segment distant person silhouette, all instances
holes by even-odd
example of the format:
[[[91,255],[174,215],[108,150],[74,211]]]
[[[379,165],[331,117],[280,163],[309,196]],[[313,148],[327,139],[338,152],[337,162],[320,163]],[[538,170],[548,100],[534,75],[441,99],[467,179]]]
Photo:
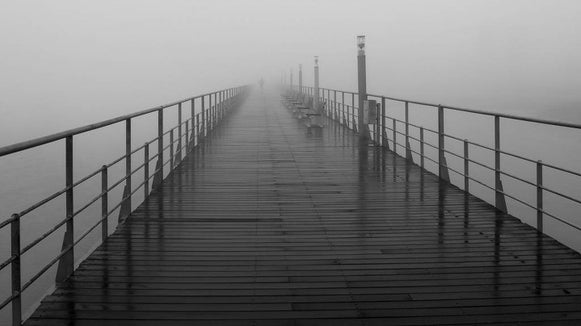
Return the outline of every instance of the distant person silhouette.
[[[259,81],[260,88],[261,90],[261,94],[263,90],[264,80],[262,77]]]

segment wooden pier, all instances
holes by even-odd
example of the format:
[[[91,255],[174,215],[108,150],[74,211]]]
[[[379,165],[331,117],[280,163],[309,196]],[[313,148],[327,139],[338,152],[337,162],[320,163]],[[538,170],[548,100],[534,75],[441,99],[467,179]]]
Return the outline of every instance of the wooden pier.
[[[353,132],[328,120],[320,134],[310,133],[279,102],[278,95],[254,93],[166,179],[161,188],[147,199],[112,236],[80,265],[71,278],[45,299],[25,325],[431,325],[489,324],[510,325],[579,325],[581,321],[581,255],[484,202],[444,182],[386,149],[372,146],[361,149]]]

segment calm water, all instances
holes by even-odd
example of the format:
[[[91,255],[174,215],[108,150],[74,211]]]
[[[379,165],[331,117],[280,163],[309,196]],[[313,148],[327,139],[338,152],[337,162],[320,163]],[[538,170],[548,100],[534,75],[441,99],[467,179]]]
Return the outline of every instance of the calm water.
[[[5,218],[24,209],[36,201],[61,189],[64,185],[64,143],[63,141],[0,159],[0,217]],[[581,160],[581,131],[516,122],[503,121],[501,125],[502,149],[508,151],[577,171]],[[76,180],[124,154],[124,124],[119,124],[102,130],[75,137],[75,176]],[[469,116],[461,113],[451,113],[446,116],[446,131],[461,138],[467,138],[489,146],[493,144],[493,119],[486,117]],[[63,219],[64,214],[64,197],[62,196],[46,206],[22,218],[21,226],[23,247]],[[23,258],[23,283],[54,257],[60,248],[64,231],[58,230],[38,247],[25,254]],[[24,306],[25,315],[33,311],[40,297],[51,291],[57,265],[24,293]],[[574,195],[581,193],[581,179],[561,173],[547,170],[544,183],[555,190]],[[580,207],[547,194],[545,205],[546,210],[577,224],[581,224],[578,214]],[[570,228],[546,218],[545,223],[546,232],[576,250],[581,250],[581,238]],[[155,116],[137,119],[133,124],[133,146],[137,147],[155,136]],[[504,157],[501,166],[519,177],[533,182],[536,175],[535,165]],[[505,177],[503,181],[506,191],[530,203],[535,203],[536,189]],[[77,237],[100,218],[100,203],[98,202],[76,217],[75,224]],[[100,177],[96,177],[77,189],[75,195],[76,209],[100,193]],[[435,129],[436,110],[411,106],[410,110],[411,122]],[[536,225],[536,212],[508,198],[509,212],[531,225]],[[74,252],[79,262],[98,245],[101,230],[97,228]],[[491,172],[471,164],[471,175],[489,185],[494,185],[494,176]],[[9,258],[9,228],[4,228],[0,233],[0,259]],[[473,148],[470,153],[472,158],[493,166],[494,153]],[[490,202],[494,201],[494,193],[472,182],[472,190],[478,196]],[[0,274],[0,292],[4,294],[9,292],[10,277],[9,268],[5,268]],[[124,168],[123,162],[109,171],[110,185],[122,175]],[[389,108],[391,114],[403,120],[403,107],[393,103]],[[117,187],[110,195],[110,207],[114,206],[121,196],[122,187]],[[533,113],[540,118],[560,119],[557,111]],[[462,171],[462,161],[448,155],[448,163],[452,168]],[[446,147],[458,153],[462,153],[462,144],[450,140],[446,142]],[[9,305],[0,314],[0,324],[9,324]],[[175,114],[166,114],[165,126],[176,125],[177,118]],[[111,215],[109,233],[115,229],[117,221],[117,212]],[[12,130],[11,139],[18,138],[14,133],[21,132],[22,140],[26,139],[24,131],[5,125]],[[459,186],[463,184],[462,178],[451,172],[452,181]],[[563,112],[563,120],[574,122],[571,111]],[[138,192],[134,200],[134,208],[143,199],[142,192]],[[436,145],[437,139],[426,132],[426,141]],[[141,164],[141,152],[134,157],[134,168]],[[132,182],[136,185],[143,180],[140,171]],[[426,154],[435,158],[435,152],[426,147]],[[418,131],[411,127],[410,134],[418,138]],[[435,171],[435,165],[426,163],[427,167]],[[150,156],[156,153],[154,144],[151,148]],[[417,144],[412,141],[412,148],[417,149]],[[155,161],[149,167],[153,171]],[[189,112],[189,108],[184,108],[184,112]]]

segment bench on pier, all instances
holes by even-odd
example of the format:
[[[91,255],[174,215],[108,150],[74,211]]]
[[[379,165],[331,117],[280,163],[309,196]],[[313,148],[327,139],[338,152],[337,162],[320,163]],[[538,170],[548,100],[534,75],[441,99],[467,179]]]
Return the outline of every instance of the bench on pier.
[[[296,118],[300,120],[305,121],[305,125],[309,128],[317,127],[322,128],[323,126],[321,113],[325,106],[325,102],[320,102],[318,110],[314,109],[314,103],[313,97],[302,94],[295,93],[291,92],[287,92],[286,94],[282,94],[282,100],[283,104],[287,109],[292,110],[293,114]]]
[[[319,112],[323,112],[324,108],[325,108],[326,102],[320,102],[318,110],[309,110],[312,112],[306,113],[307,119],[305,123],[307,129],[316,128],[323,128],[322,114]]]
[[[288,92],[288,93],[282,95],[282,103],[287,109],[292,110],[293,110],[296,105],[301,105],[303,102],[303,96],[297,93]]]
[[[302,102],[294,106],[293,114],[300,120],[306,119],[307,118],[307,114],[311,109],[313,105],[313,98],[309,97],[306,103]]]

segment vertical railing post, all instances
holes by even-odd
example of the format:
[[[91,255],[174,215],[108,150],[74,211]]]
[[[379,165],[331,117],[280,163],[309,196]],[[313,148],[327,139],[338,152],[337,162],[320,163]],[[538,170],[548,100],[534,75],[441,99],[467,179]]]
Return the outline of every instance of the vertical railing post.
[[[444,109],[440,104],[438,107],[438,155],[439,177],[445,181],[449,181],[449,177],[445,155],[445,124]]]
[[[211,93],[208,97],[209,101],[208,107],[207,122],[207,130],[208,128],[207,134],[209,134],[209,132],[212,128],[212,111],[213,113],[212,106],[212,95]]]
[[[542,233],[544,228],[543,221],[543,192],[543,163],[539,160],[536,165],[537,195],[537,230]]]
[[[382,105],[380,103],[376,103],[376,112],[374,129],[375,133],[375,142],[376,146],[381,146],[381,122],[380,120],[382,116],[380,110],[377,110],[377,107],[379,107]]]
[[[107,165],[103,165],[101,171],[101,216],[102,220],[101,227],[101,238],[103,244],[108,236],[108,169]]]
[[[66,145],[65,164],[65,180],[66,192],[65,197],[66,229],[63,240],[61,252],[66,250],[66,253],[60,258],[56,278],[56,283],[62,283],[71,275],[74,269],[74,224],[73,220],[74,208],[73,173],[73,135],[68,135],[65,140]]]
[[[198,114],[197,113],[195,117],[196,121],[196,136],[194,140],[193,146],[196,146],[198,142],[199,144],[200,130],[200,123],[199,119],[200,115]]]
[[[149,181],[150,177],[149,170],[149,159],[150,161],[149,152],[149,143],[146,142],[144,145],[144,201],[149,195]]]
[[[323,101],[323,102],[327,104],[325,105],[328,112],[331,112],[334,121],[336,121],[336,112],[334,106],[334,105],[331,100],[331,92],[328,88],[327,90],[327,95],[326,99],[324,97]],[[323,91],[323,97],[325,96],[324,93]]]
[[[171,129],[170,132],[170,141],[169,145],[170,155],[170,172],[173,170],[174,166],[174,129]]]
[[[127,119],[126,122],[126,151],[125,170],[126,180],[127,194],[128,198],[127,198],[125,203],[128,215],[131,212],[132,208],[131,189],[132,191],[132,177],[131,173],[132,165],[132,160],[131,156],[132,148],[132,143],[131,145],[132,140],[131,119]]]
[[[163,180],[164,158],[163,151],[164,153],[163,131],[163,109],[158,110],[158,164],[159,168],[155,169],[160,171],[157,171],[157,181],[161,182]]]
[[[217,100],[216,101],[216,126],[220,123],[221,119],[222,104],[222,100],[221,96],[222,94],[220,90],[216,95]]]
[[[217,115],[218,99],[218,95],[216,91],[214,94],[214,101],[213,114],[213,118],[212,116],[213,121],[212,128],[214,129],[217,124]]]
[[[345,94],[342,90],[341,92],[341,115],[342,125],[344,125],[345,127],[347,120],[346,122],[345,109]],[[348,123],[347,126],[348,128]]]
[[[212,122],[211,124],[212,118],[212,94],[209,94],[208,97],[208,110],[206,118],[207,120],[206,125],[207,123],[207,136],[212,128]]]
[[[424,145],[424,128],[422,127],[420,127],[420,165],[422,169],[425,169],[424,163],[425,163],[425,152]]]
[[[470,180],[469,173],[469,145],[468,140],[465,139],[463,143],[464,147],[463,153],[464,165],[464,190],[467,194],[468,193],[470,192],[469,181]]]
[[[393,131],[392,129],[393,145],[393,150],[397,155],[397,133],[396,129],[397,127],[396,119],[394,118],[392,118],[392,123]]]
[[[406,155],[406,159],[411,160],[412,160],[412,155],[411,148],[409,140],[409,103],[407,100],[405,103],[405,143]]]
[[[206,126],[205,119],[206,121],[205,104],[205,94],[201,99],[201,105],[202,125],[202,129],[201,136],[204,137],[206,136]]]
[[[507,208],[506,203],[504,196],[502,183],[501,178],[500,155],[500,116],[494,115],[494,132],[495,164],[495,204],[496,208],[504,212],[507,212]]]
[[[195,133],[194,128],[195,110],[195,98],[194,98],[190,100],[191,104],[191,114],[192,132],[191,139],[190,143],[192,147],[195,145],[195,136],[197,136]]]
[[[11,263],[11,280],[12,296],[14,296],[11,303],[12,311],[12,326],[20,326],[22,322],[22,305],[21,282],[21,261],[20,250],[21,252],[20,243],[20,217],[17,213],[12,215],[11,230],[11,256],[14,257]]]
[[[182,109],[182,105],[181,101],[178,105],[178,132],[177,151],[176,153],[178,164],[180,160],[181,162],[182,156]]]
[[[333,103],[334,110],[336,113],[336,120],[341,121],[341,119],[340,115],[338,111],[337,100],[337,92],[338,91],[334,90],[334,94]]]
[[[184,148],[186,149],[186,155],[189,148],[190,144],[189,130],[190,120],[186,120],[185,123],[185,144]]]
[[[357,132],[357,125],[355,117],[355,93],[352,93],[351,101],[352,111],[352,122],[353,130]]]
[[[381,101],[380,124],[379,122],[380,134],[380,138],[381,146],[385,146],[387,145],[386,138],[385,124],[386,110],[386,101],[385,97],[382,96]]]
[[[223,118],[224,108],[224,95],[223,91],[220,91],[219,96],[219,116],[218,121],[219,119],[220,123]]]

